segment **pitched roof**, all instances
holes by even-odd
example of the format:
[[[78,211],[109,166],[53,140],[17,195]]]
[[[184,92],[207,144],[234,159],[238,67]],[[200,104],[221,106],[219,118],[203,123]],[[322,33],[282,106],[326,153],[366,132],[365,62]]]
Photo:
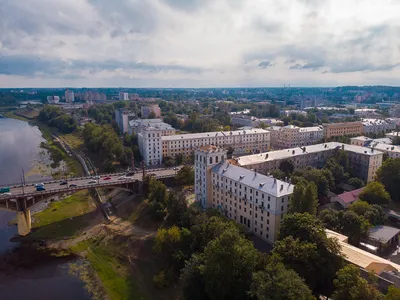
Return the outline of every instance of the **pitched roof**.
[[[372,240],[378,241],[382,243],[386,243],[400,232],[400,229],[399,229],[392,227],[381,225],[374,227],[369,230],[369,238]]]
[[[337,196],[339,198],[345,203],[351,203],[357,200],[359,195],[362,191],[365,188],[361,188],[348,192],[346,192]]]

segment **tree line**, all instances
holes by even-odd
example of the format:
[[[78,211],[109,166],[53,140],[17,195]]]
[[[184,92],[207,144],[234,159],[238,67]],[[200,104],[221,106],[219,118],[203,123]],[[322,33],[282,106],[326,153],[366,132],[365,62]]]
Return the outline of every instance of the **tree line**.
[[[40,112],[37,118],[40,121],[46,122],[49,126],[57,128],[60,132],[65,133],[71,133],[77,129],[77,122],[71,115],[64,113],[63,109],[57,106],[46,105]]]

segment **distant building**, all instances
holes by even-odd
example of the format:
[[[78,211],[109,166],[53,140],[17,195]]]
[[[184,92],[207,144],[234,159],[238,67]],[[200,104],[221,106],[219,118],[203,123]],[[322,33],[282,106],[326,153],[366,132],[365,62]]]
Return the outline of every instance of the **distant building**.
[[[58,96],[47,96],[47,99],[48,103],[52,103],[54,104],[59,103],[60,97]]]
[[[66,103],[71,103],[75,101],[74,94],[75,93],[71,90],[67,89],[65,92],[65,99]]]
[[[155,104],[147,106],[142,106],[141,109],[141,118],[145,119],[149,118],[150,114],[153,112],[156,118],[160,118],[161,116],[161,110],[158,104]]]
[[[363,134],[364,129],[363,124],[362,122],[347,122],[345,123],[333,123],[323,124],[324,132],[324,136],[327,140],[328,139],[332,137],[338,136],[359,135]]]
[[[232,115],[231,116],[231,121],[232,125],[237,126],[246,126],[257,127],[262,123],[269,126],[274,125],[283,125],[283,121],[277,119],[269,118],[259,118],[247,115],[241,114],[234,114]]]
[[[374,109],[364,108],[362,109],[355,109],[354,115],[361,117],[375,117],[379,115],[377,111],[377,109]]]
[[[163,136],[167,136],[176,134],[176,129],[174,128],[169,124],[165,123],[160,119],[136,119],[129,121],[129,128],[128,133],[131,134],[138,134],[138,133],[148,129],[148,128],[152,128],[160,132],[162,137]]]
[[[294,188],[294,185],[265,175],[230,164],[227,160],[227,151],[216,146],[209,145],[200,148],[195,151],[195,194],[196,200],[204,208],[213,208],[218,210],[227,217],[243,225],[257,236],[266,241],[274,243],[277,237],[281,221],[288,212],[289,200]]]
[[[271,132],[271,147],[275,149],[279,149],[297,147],[311,145],[321,141],[324,136],[324,131],[321,126],[307,127],[303,127],[303,128],[292,125],[287,125],[289,126],[281,127],[273,126],[267,129]]]
[[[387,121],[382,119],[362,119],[363,126],[364,130],[364,133],[384,133],[389,130],[394,130],[396,127],[396,123]]]
[[[129,94],[125,92],[119,92],[119,101],[125,101],[129,100]]]
[[[137,116],[134,113],[126,109],[116,109],[115,112],[115,118],[118,125],[120,129],[121,133],[128,133],[129,129],[129,120]]]

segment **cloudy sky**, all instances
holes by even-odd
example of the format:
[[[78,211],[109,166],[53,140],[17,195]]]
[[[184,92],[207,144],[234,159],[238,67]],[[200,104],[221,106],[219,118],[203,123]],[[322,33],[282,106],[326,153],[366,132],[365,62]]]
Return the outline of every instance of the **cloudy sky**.
[[[0,87],[98,87],[105,86],[128,87],[211,87],[282,86],[286,84],[302,86],[370,85],[377,84],[400,85],[400,0],[394,0],[48,0],[0,0]]]

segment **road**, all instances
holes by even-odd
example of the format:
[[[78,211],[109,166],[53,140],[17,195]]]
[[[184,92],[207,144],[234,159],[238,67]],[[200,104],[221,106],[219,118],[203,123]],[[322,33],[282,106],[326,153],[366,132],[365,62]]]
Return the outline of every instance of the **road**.
[[[86,189],[103,187],[116,185],[120,185],[138,180],[142,180],[142,172],[138,171],[134,176],[121,179],[124,175],[124,173],[120,173],[105,175],[101,175],[99,180],[96,180],[97,183],[90,184],[89,182],[95,180],[91,177],[70,178],[67,185],[61,185],[62,180],[55,180],[47,182],[44,182],[45,191],[36,191],[36,188],[33,183],[22,187],[21,185],[17,186],[10,186],[11,195],[5,194],[0,194],[0,200],[7,199],[12,199],[21,196],[37,195],[40,194],[44,195],[58,192],[62,192]],[[167,169],[151,170],[146,174],[155,174],[156,179],[157,178],[173,177],[179,168],[175,169]],[[76,187],[71,187],[71,185],[76,185]],[[42,183],[41,181],[36,183]]]

